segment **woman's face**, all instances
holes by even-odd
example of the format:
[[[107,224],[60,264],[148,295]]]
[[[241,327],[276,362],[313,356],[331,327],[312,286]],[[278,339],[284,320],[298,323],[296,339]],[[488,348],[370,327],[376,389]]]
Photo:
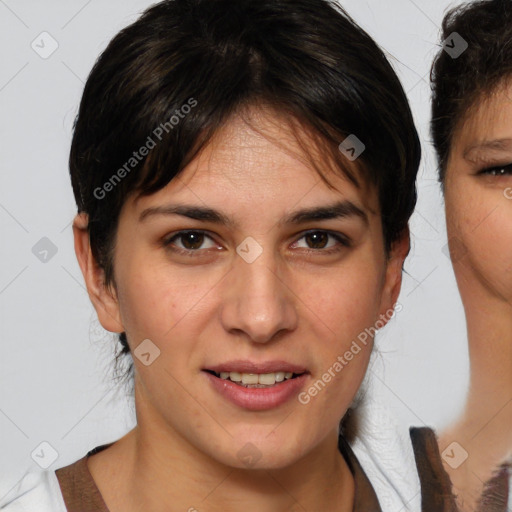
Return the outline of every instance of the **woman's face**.
[[[455,134],[447,165],[445,183],[445,199],[447,224],[452,260],[463,300],[469,300],[473,297],[485,295],[512,305],[512,87],[504,85],[497,88],[488,100],[481,100]]]
[[[280,119],[255,110],[251,123],[268,136],[261,135],[235,116],[181,175],[156,194],[125,203],[120,216],[114,258],[118,302],[96,309],[105,329],[125,330],[134,356],[138,429],[161,439],[179,439],[189,452],[199,452],[231,467],[286,467],[316,449],[335,446],[338,423],[356,394],[367,368],[372,342],[365,329],[390,317],[399,290],[402,264],[408,248],[408,239],[397,245],[390,261],[386,259],[376,192],[357,188],[343,177],[327,176],[337,190],[331,190],[300,155],[297,144]],[[236,382],[242,377],[246,383],[268,384],[263,388],[245,387]],[[288,379],[288,372],[302,376]]]

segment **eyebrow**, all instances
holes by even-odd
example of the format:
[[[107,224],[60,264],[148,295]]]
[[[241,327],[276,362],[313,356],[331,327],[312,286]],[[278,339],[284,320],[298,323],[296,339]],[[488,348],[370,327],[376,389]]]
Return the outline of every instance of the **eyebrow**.
[[[471,145],[464,150],[463,155],[464,159],[470,160],[471,154],[472,153],[480,151],[508,151],[512,150],[512,138],[502,138],[504,139],[483,140]]]
[[[279,221],[278,225],[290,224],[295,225],[315,221],[353,217],[357,217],[364,221],[368,225],[368,216],[364,211],[352,202],[348,200],[344,200],[326,206],[306,208],[294,212],[288,215]],[[192,205],[171,205],[151,207],[142,211],[139,217],[139,223],[152,216],[159,215],[178,215],[201,221],[209,222],[233,228],[236,226],[236,222],[220,211],[211,208]]]

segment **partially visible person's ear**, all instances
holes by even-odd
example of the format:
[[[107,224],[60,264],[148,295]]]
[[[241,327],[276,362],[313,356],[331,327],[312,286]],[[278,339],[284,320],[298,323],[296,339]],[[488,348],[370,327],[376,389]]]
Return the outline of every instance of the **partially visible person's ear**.
[[[98,318],[103,328],[111,332],[123,332],[124,330],[121,320],[118,301],[116,296],[103,283],[104,275],[104,271],[97,263],[92,254],[90,244],[89,233],[87,229],[88,223],[88,215],[82,212],[76,215],[73,222],[74,247],[78,262],[82,272],[90,299],[97,313]]]
[[[402,232],[399,238],[393,242],[388,258],[384,287],[382,292],[380,312],[382,320],[387,323],[391,317],[387,313],[393,309],[397,301],[401,289],[402,279],[402,274],[404,261],[408,254],[410,249],[410,233],[407,226]]]

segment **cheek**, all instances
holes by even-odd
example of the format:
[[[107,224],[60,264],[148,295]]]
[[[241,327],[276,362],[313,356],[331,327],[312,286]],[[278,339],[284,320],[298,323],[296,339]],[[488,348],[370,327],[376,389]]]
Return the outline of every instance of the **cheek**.
[[[370,266],[364,280],[362,276],[349,275],[344,279],[331,279],[329,283],[330,291],[324,291],[324,305],[321,310],[324,317],[334,332],[343,334],[342,339],[354,338],[362,330],[375,322],[378,312],[380,293],[379,281],[376,276],[371,276]]]
[[[452,262],[456,273],[468,280],[477,280],[488,289],[502,297],[512,298],[512,201],[508,201],[494,191],[480,191],[478,193],[461,195],[457,198],[447,198],[447,205],[446,212]]]
[[[312,414],[319,418],[320,423],[330,424],[344,413],[356,395],[366,372],[372,349],[373,329],[377,320],[380,294],[379,275],[370,269],[375,268],[368,264],[365,272],[357,273],[353,267],[351,272],[342,270],[323,281],[317,280],[315,287],[310,284],[306,303],[308,307],[303,309],[303,313],[316,342],[314,351],[318,364],[315,377],[299,398],[302,404],[308,403]]]
[[[190,317],[196,315],[201,309],[201,304],[219,281],[219,276],[206,273],[200,274],[187,269],[181,272],[175,270],[171,272],[168,266],[164,266],[156,264],[135,265],[129,264],[120,272],[119,301],[124,327],[133,336],[133,341],[137,344],[137,338],[143,339],[152,337],[162,341],[169,337],[174,329],[183,321],[190,322]]]
[[[349,350],[354,340],[359,340],[361,350],[359,360],[365,359],[365,349],[370,352],[371,342],[367,335],[369,328],[375,325],[379,314],[379,308],[382,291],[382,282],[385,271],[381,263],[372,257],[359,254],[353,258],[354,262],[314,277],[310,275],[301,277],[295,288],[297,296],[301,299],[298,303],[299,312],[304,321],[313,332],[313,337],[318,340],[318,348],[324,352],[324,364],[329,366],[337,357]],[[367,343],[366,347],[360,340]],[[365,361],[361,361],[363,368]]]

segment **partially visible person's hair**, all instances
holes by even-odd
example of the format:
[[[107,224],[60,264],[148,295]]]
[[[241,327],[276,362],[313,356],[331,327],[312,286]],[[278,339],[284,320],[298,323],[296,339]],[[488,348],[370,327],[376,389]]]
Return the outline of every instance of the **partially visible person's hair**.
[[[444,183],[446,168],[454,136],[477,104],[489,95],[506,79],[512,75],[512,0],[482,0],[462,4],[448,11],[443,19],[441,39],[451,46],[467,44],[467,48],[454,58],[444,49],[439,50],[431,68],[432,104],[431,135],[438,159],[440,183]]]
[[[420,144],[406,96],[396,75],[381,49],[335,2],[324,0],[166,0],[147,9],[138,20],[115,36],[95,64],[87,80],[74,128],[69,162],[72,185],[79,212],[88,213],[90,242],[93,255],[104,271],[105,285],[116,287],[113,251],[120,211],[129,196],[150,195],[163,188],[187,166],[229,118],[251,106],[271,107],[293,129],[302,148],[324,181],[330,184],[320,170],[328,162],[358,186],[371,185],[377,190],[386,250],[403,234],[416,203],[415,179],[420,159]],[[337,148],[348,135],[355,135],[366,147],[354,163]],[[120,333],[121,355],[130,351],[125,333]]]

